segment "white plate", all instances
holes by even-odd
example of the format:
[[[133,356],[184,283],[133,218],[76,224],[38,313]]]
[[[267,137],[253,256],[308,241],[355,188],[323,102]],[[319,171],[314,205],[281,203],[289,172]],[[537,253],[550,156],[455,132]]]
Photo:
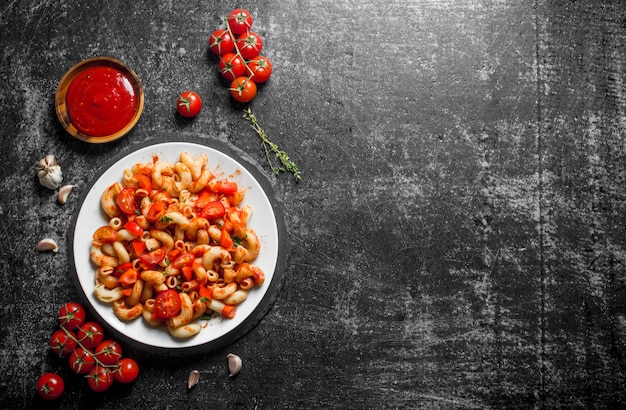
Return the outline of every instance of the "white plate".
[[[73,261],[79,285],[91,306],[108,326],[130,340],[139,344],[158,349],[187,349],[209,344],[235,331],[257,309],[272,282],[278,258],[278,229],[272,205],[262,187],[249,171],[231,157],[213,148],[186,142],[173,142],[154,145],[142,148],[124,157],[113,164],[95,181],[85,197],[75,221],[72,247]],[[218,179],[227,178],[247,189],[243,204],[250,204],[254,209],[249,225],[258,235],[261,245],[261,252],[253,263],[261,268],[265,274],[265,280],[262,286],[251,289],[247,299],[238,306],[235,318],[225,319],[218,317],[208,320],[198,319],[200,324],[206,325],[199,334],[187,339],[177,339],[171,336],[165,326],[154,328],[150,326],[141,318],[128,322],[123,322],[116,317],[112,309],[112,304],[101,303],[94,296],[96,266],[90,261],[89,253],[93,234],[98,227],[108,224],[108,220],[100,205],[100,198],[105,189],[116,181],[122,181],[123,171],[136,163],[152,161],[154,156],[169,162],[176,162],[183,151],[187,151],[194,157],[200,154],[207,154],[209,159],[207,167],[213,171]]]

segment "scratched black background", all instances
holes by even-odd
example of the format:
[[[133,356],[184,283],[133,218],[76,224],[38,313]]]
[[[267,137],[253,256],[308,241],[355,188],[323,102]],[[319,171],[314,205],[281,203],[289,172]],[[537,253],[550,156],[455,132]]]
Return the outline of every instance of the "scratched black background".
[[[60,408],[231,408],[254,409],[289,408],[616,408],[626,406],[626,51],[626,8],[623,1],[478,0],[300,1],[169,1],[21,0],[0,4],[0,153],[5,165],[0,168],[0,272],[2,321],[0,327],[0,408],[44,408],[35,394],[35,379],[45,371],[58,371],[68,379],[65,396],[52,406]],[[155,357],[129,349],[142,366],[141,376],[132,386],[117,386],[103,395],[92,394],[46,347],[60,305],[79,296],[69,275],[66,235],[81,189],[87,189],[100,164],[143,143],[180,137],[203,142],[219,141],[250,157],[263,170],[283,208],[291,250],[283,286],[271,311],[249,334],[224,349],[184,358]],[[115,143],[95,147],[69,138],[55,118],[53,103],[57,82],[71,65],[96,54],[120,58],[136,71],[146,90],[143,118],[129,136]],[[304,180],[297,185],[287,173],[276,177],[268,170],[258,138],[241,117],[241,107],[232,105],[205,46],[209,35],[238,4],[250,9],[276,71],[251,105],[267,132],[299,164]],[[67,182],[79,186],[63,207],[35,179],[35,163],[49,152],[57,155]],[[185,88],[198,91],[206,103],[200,116],[189,123],[174,116],[174,100]],[[243,358],[244,368],[236,379],[227,378],[225,355],[232,350]],[[58,255],[36,253],[34,244],[47,235],[62,243]],[[193,369],[201,370],[201,384],[187,393],[186,376]]]

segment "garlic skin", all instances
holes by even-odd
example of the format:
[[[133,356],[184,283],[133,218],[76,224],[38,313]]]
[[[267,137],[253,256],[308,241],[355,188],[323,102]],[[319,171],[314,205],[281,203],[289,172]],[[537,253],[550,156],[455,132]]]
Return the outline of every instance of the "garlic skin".
[[[197,370],[192,370],[189,375],[188,378],[188,389],[192,389],[194,386],[198,384],[200,376],[200,372]]]
[[[44,238],[36,245],[36,249],[41,252],[45,251],[49,251],[58,252],[58,245],[54,239],[50,238]]]
[[[240,371],[242,367],[242,361],[240,357],[230,352],[227,356],[229,375],[229,377],[233,377],[237,375]]]
[[[66,203],[69,195],[72,190],[75,186],[76,185],[63,185],[59,190],[58,195],[58,199],[59,203],[64,204]]]
[[[37,173],[40,183],[45,187],[49,189],[53,190],[57,188],[61,185],[63,179],[62,174],[61,168],[58,164],[54,155],[49,154],[38,162],[37,167]]]

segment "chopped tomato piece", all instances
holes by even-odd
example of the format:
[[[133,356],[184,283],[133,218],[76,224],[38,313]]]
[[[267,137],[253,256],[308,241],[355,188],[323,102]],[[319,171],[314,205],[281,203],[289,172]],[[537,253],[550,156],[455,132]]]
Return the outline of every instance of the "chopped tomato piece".
[[[138,184],[140,188],[145,190],[149,192],[152,190],[152,183],[151,178],[146,175],[142,174],[135,174],[134,177],[136,179]]]
[[[166,210],[165,204],[161,202],[157,202],[153,204],[152,204],[150,208],[146,217],[149,222],[154,223],[158,221],[165,212]]]
[[[154,312],[157,318],[162,319],[167,319],[171,318],[175,316],[179,313],[181,308],[181,304],[179,295],[177,291],[173,289],[169,289],[164,291],[159,292],[156,297],[154,303]]]
[[[193,263],[195,258],[193,254],[189,253],[182,253],[172,264],[172,266],[177,269],[180,269],[186,266],[191,266]]]
[[[165,248],[160,248],[153,251],[144,254],[139,257],[141,261],[151,265],[155,265],[161,263],[165,258],[167,251]]]
[[[127,270],[132,268],[133,266],[134,265],[130,262],[126,262],[126,263],[121,264],[114,268],[113,275],[115,277],[119,277]]]
[[[143,236],[144,232],[143,228],[136,222],[134,221],[130,221],[130,220],[124,224],[124,228],[131,233],[136,236],[139,237]]]
[[[213,201],[206,204],[201,210],[199,216],[208,219],[213,219],[223,217],[226,213],[224,205],[219,201]]]
[[[236,315],[237,308],[233,305],[225,305],[221,312],[222,316],[228,319],[233,319]]]
[[[101,243],[111,243],[117,241],[117,231],[113,228],[107,225],[99,228],[94,232],[93,237],[94,240]]]
[[[212,299],[212,292],[210,289],[203,285],[200,285],[199,288],[199,294],[201,298],[206,299],[206,301],[211,301]]]
[[[134,269],[130,268],[132,269],[127,269],[118,279],[121,285],[125,287],[129,287],[133,285],[138,279],[138,272]]]
[[[232,194],[238,191],[238,186],[236,182],[220,180],[212,184],[212,189],[216,191],[217,192],[225,194]]]
[[[230,235],[226,229],[222,228],[221,233],[220,242],[220,246],[228,250],[231,249],[234,244],[234,242]]]
[[[132,293],[133,289],[134,288],[129,287],[129,288],[124,289],[120,292],[126,297],[130,297]]]
[[[182,269],[182,273],[185,280],[186,282],[191,281],[192,277],[192,270],[191,266],[184,266]]]
[[[146,245],[145,242],[139,239],[136,239],[131,242],[134,254],[138,257],[143,254],[143,253],[146,249]]]
[[[197,201],[196,199],[195,205],[198,209],[202,209],[209,203],[218,200],[218,196],[216,193],[209,191],[211,190],[204,189],[199,195]]]

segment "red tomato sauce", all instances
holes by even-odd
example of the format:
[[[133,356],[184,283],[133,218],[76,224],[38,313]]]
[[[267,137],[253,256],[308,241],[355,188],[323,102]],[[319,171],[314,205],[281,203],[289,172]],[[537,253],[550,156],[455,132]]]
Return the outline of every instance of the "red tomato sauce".
[[[130,122],[134,115],[137,106],[138,94],[128,76],[124,73],[112,67],[106,66],[102,67],[92,67],[82,72],[70,83],[66,95],[66,102],[69,118],[76,128],[82,133],[90,136],[99,137],[110,135],[120,130]]]

